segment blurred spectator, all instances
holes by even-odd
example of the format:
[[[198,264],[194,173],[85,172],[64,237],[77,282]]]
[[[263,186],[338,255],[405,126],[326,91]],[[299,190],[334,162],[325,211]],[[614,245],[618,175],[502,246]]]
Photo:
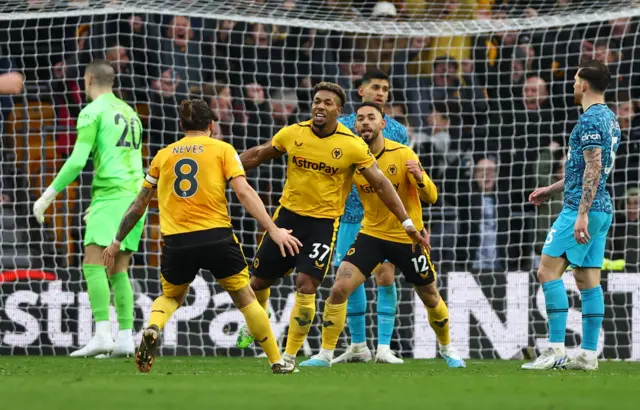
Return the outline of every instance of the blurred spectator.
[[[246,124],[246,134],[242,141],[243,147],[236,146],[236,149],[242,151],[263,143],[272,137],[272,128],[273,120],[271,116],[271,107],[263,86],[255,82],[244,85],[244,101],[245,113],[247,117]]]
[[[610,104],[610,108],[617,114],[618,120],[621,130],[621,139],[616,156],[615,167],[609,182],[613,184],[615,197],[621,197],[630,188],[640,188],[640,129],[634,126],[635,110],[633,102],[630,98],[629,94],[625,92],[618,93],[616,104]]]
[[[118,97],[126,102],[131,106],[135,106],[136,102],[144,98],[140,94],[145,94],[143,85],[137,82],[134,77],[132,65],[125,47],[116,44],[108,48],[105,53],[106,60],[109,61],[114,69],[116,75],[114,87],[114,92]]]
[[[342,114],[346,115],[354,112],[354,101],[360,101],[361,99],[358,95],[358,88],[366,70],[365,56],[360,53],[356,53],[351,56],[349,52],[342,52],[340,56],[339,73],[336,83],[338,83],[345,91],[347,93],[348,101],[344,106],[342,110]]]
[[[565,177],[565,165],[566,157],[562,148],[557,144],[552,144],[552,146],[542,149],[539,160],[538,169],[537,187],[549,186]],[[540,206],[537,211],[538,213],[537,219],[535,248],[536,254],[540,255],[550,228],[555,219],[562,209],[563,193],[561,190],[552,195],[549,200]]]
[[[119,29],[118,43],[129,50],[130,52],[135,83],[150,86],[152,81],[158,77],[160,73],[160,56],[161,52],[160,43],[160,30],[159,25],[152,21],[153,15],[135,14],[128,17],[122,20]]]
[[[285,90],[283,91],[277,91],[271,95],[271,107],[272,115],[275,127],[279,128],[300,122],[297,93],[293,90]]]
[[[203,54],[201,48],[202,43],[200,37],[197,36],[189,18],[185,16],[177,16],[170,20],[166,35],[168,37],[162,40],[162,65],[165,67],[170,67],[176,74],[182,78],[188,88],[194,87],[198,89],[203,82],[212,82],[212,63],[210,60],[210,54]]]
[[[634,188],[627,191],[624,199],[620,203],[612,229],[612,245],[611,259],[624,259],[626,262],[626,268],[631,271],[636,272],[640,269],[640,223],[639,219],[640,213],[640,189]]]
[[[488,158],[482,158],[475,164],[471,186],[471,192],[458,194],[458,206],[460,226],[457,244],[457,261],[466,263],[465,269],[493,272],[503,270],[504,250],[505,243],[501,231],[501,222],[509,216],[503,212],[497,191],[497,166],[495,160]]]
[[[181,131],[179,125],[179,107],[181,102],[189,94],[185,83],[179,75],[171,69],[167,69],[162,72],[161,78],[157,79],[152,82],[152,88],[149,107],[149,137],[151,156],[155,156],[158,151],[165,146],[178,140]]]
[[[232,143],[234,135],[240,136],[244,136],[244,128],[240,122],[235,119],[233,108],[233,101],[230,87],[225,84],[208,84],[203,87],[202,93],[205,100],[210,102],[209,104],[213,112],[217,127],[221,137],[227,142]]]

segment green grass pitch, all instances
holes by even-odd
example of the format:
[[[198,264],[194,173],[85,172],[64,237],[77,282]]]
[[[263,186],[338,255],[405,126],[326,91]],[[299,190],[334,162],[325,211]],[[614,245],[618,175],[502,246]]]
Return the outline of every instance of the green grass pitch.
[[[138,372],[132,359],[73,359],[61,357],[0,357],[0,408],[9,410],[18,409],[68,410],[127,409],[211,409],[232,410],[292,409],[305,410],[379,409],[390,410],[421,409],[489,409],[493,410],[532,409],[584,410],[591,409],[640,409],[640,396],[636,389],[640,386],[640,363],[602,362],[599,371],[594,373],[560,371],[526,372],[519,369],[521,363],[513,361],[469,361],[467,369],[448,369],[442,360],[407,360],[404,365],[345,364],[326,369],[302,368],[300,373],[289,375],[272,375],[264,359],[236,358],[158,357],[151,373],[142,374]]]

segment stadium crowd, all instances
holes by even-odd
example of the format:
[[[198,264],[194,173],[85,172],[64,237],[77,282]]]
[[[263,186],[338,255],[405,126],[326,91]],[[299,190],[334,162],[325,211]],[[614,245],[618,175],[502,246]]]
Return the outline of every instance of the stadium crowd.
[[[561,207],[561,194],[537,210],[526,199],[535,186],[547,185],[564,176],[565,145],[580,112],[572,100],[571,87],[578,63],[592,57],[606,62],[615,77],[606,101],[618,116],[623,135],[609,187],[617,208],[607,258],[626,260],[627,269],[640,269],[638,224],[640,192],[640,78],[639,21],[631,18],[537,30],[499,32],[457,37],[400,37],[368,35],[222,20],[142,13],[0,21],[0,72],[19,71],[26,76],[26,93],[18,97],[0,96],[0,124],[3,128],[0,195],[3,212],[3,244],[9,231],[26,234],[32,255],[47,254],[47,230],[43,231],[29,215],[30,203],[38,194],[28,186],[39,188],[18,155],[32,139],[17,137],[15,111],[29,103],[48,104],[55,109],[53,129],[39,134],[53,144],[60,159],[69,153],[75,140],[74,122],[85,101],[82,80],[86,64],[97,57],[111,61],[117,73],[116,92],[145,118],[146,157],[179,138],[178,108],[181,101],[193,95],[207,100],[217,119],[215,137],[229,142],[240,152],[268,140],[283,126],[309,118],[312,86],[322,80],[337,82],[356,103],[358,82],[369,68],[380,68],[391,76],[391,96],[385,112],[408,128],[412,145],[440,192],[438,203],[425,212],[433,234],[434,259],[445,269],[467,269],[487,272],[533,268],[553,218]],[[517,8],[518,2],[476,1],[437,2],[432,11],[422,0],[360,1],[324,0],[325,10],[312,0],[278,0],[271,17],[304,16],[312,18],[314,9],[348,18],[397,20],[415,18],[415,9],[432,18],[461,19],[470,17],[499,19],[514,16],[513,9],[532,17],[549,9]],[[273,211],[283,187],[284,160],[248,175]],[[230,209],[248,257],[253,256],[258,226],[234,200]],[[563,0],[532,2],[540,6],[571,3]],[[87,7],[83,1],[69,1],[68,7]],[[26,1],[27,7],[40,8],[44,2]],[[82,202],[70,213],[82,215]],[[354,105],[348,103],[342,113],[351,113]],[[85,190],[91,181],[81,180],[80,186]],[[72,223],[81,226],[79,216]]]

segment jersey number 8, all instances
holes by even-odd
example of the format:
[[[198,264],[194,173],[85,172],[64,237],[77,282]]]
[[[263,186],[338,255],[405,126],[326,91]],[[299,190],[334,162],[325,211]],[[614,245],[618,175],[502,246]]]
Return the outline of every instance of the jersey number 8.
[[[198,163],[194,160],[190,158],[183,158],[176,162],[174,168],[174,172],[176,176],[176,179],[174,183],[174,191],[179,197],[186,198],[193,196],[198,191],[198,183],[195,177],[198,171]],[[182,167],[188,167],[188,171],[184,172]],[[188,183],[188,188],[184,189],[182,187]]]

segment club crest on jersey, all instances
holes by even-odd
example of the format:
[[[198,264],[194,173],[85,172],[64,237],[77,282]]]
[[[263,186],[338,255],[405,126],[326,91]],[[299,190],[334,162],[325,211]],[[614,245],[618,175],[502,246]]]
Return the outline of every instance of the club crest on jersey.
[[[397,169],[396,165],[392,164],[388,167],[388,169],[387,170],[390,175],[395,175],[397,173]]]
[[[353,247],[349,249],[347,253],[347,256],[350,256],[354,254],[356,250],[355,251],[355,247],[354,249]]]
[[[295,146],[298,147],[298,148],[303,146],[303,143],[302,142],[298,143],[297,141],[294,141]]]
[[[257,256],[253,261],[253,265],[254,269],[257,269],[259,266],[259,259]]]
[[[331,175],[335,175],[339,171],[339,167],[333,167],[323,162],[317,162],[311,161],[305,158],[294,156],[291,159],[293,164],[297,165],[299,167],[312,170],[322,172]]]
[[[343,153],[341,148],[334,148],[332,152],[332,157],[335,159],[339,159],[342,157]]]

